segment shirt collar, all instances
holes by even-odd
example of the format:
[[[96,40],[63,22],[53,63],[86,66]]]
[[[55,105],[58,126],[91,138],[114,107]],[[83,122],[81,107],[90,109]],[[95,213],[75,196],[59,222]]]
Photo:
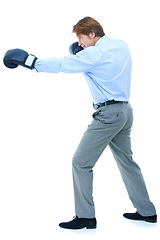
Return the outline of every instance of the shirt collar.
[[[105,35],[99,39],[96,43],[95,46],[98,46],[105,43],[105,42],[109,40],[109,38]]]

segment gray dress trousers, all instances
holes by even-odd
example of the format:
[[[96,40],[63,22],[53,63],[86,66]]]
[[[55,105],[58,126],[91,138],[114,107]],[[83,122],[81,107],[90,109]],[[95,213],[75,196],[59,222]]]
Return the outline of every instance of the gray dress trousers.
[[[74,155],[72,163],[74,193],[75,205],[75,213],[80,218],[95,218],[95,209],[92,195],[93,185],[93,167],[108,144],[116,161],[129,196],[133,204],[133,205],[142,216],[151,216],[157,214],[153,204],[150,200],[140,168],[132,159],[131,142],[130,136],[133,119],[132,109],[130,103],[115,103],[117,104],[108,105],[101,107],[93,114],[93,120],[86,131]]]

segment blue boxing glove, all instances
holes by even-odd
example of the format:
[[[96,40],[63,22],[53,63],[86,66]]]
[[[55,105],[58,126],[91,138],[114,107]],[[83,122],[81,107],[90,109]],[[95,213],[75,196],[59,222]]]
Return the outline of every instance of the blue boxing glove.
[[[84,49],[80,46],[78,46],[78,42],[74,42],[76,43],[71,44],[69,48],[69,50],[70,54],[75,55],[79,52],[83,50]]]
[[[9,68],[15,68],[19,66],[20,65],[27,68],[32,69],[34,68],[35,63],[37,59],[38,58],[33,55],[28,54],[26,51],[19,49],[11,49],[13,50],[8,50],[5,55],[3,61],[4,65]]]

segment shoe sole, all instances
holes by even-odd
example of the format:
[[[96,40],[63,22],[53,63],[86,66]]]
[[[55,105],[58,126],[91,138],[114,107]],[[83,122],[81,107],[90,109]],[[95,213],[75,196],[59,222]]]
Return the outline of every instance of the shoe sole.
[[[156,223],[158,221],[156,220],[143,220],[150,223]]]
[[[97,227],[95,226],[86,226],[86,229],[95,229]]]
[[[141,221],[151,223],[157,223],[157,220],[153,220],[143,219],[136,219],[124,218],[131,221]]]

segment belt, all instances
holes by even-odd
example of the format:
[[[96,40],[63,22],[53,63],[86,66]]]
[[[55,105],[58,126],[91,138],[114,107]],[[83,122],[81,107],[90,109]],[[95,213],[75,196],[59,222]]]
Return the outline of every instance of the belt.
[[[102,103],[98,103],[93,105],[94,109],[96,109],[96,110],[100,107],[113,104],[119,103],[123,103],[127,104],[129,102],[125,101],[120,101],[110,100]]]

